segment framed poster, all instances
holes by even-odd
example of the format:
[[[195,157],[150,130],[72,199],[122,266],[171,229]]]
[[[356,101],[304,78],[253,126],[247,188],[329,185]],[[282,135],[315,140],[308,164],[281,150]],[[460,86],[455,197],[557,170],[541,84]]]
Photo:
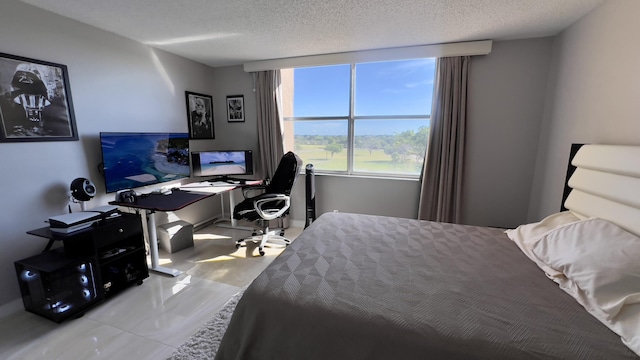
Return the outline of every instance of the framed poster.
[[[67,70],[65,65],[0,53],[0,142],[9,142],[42,141],[61,141],[78,140],[78,138]]]
[[[214,139],[215,137],[212,112],[213,107],[212,102],[213,102],[212,97],[213,96],[186,91],[187,112],[189,129],[189,135],[190,139]]]
[[[244,99],[243,95],[233,95],[231,96],[227,96],[227,105],[228,119],[227,117],[228,122],[245,122],[244,111]]]

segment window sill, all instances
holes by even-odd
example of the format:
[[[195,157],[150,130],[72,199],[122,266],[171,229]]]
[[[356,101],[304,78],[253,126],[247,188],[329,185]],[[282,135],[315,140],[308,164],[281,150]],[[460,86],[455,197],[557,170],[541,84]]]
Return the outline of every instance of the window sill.
[[[327,173],[315,172],[315,176],[325,177],[337,177],[354,179],[355,178],[382,180],[410,181],[414,182],[418,182],[421,180],[417,177],[404,177],[396,175],[387,176],[379,175],[352,174],[352,175],[343,174],[335,173]]]

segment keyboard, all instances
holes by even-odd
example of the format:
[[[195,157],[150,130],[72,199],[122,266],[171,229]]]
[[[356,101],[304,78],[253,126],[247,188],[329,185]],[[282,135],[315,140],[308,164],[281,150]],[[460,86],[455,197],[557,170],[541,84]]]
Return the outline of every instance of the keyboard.
[[[201,182],[193,183],[182,185],[181,188],[186,189],[195,189],[199,188],[216,187],[232,187],[236,185],[232,184],[222,181],[205,181]]]
[[[224,181],[213,181],[215,182],[210,182],[210,185],[213,186],[220,187],[231,186],[235,186],[236,184],[229,183]]]

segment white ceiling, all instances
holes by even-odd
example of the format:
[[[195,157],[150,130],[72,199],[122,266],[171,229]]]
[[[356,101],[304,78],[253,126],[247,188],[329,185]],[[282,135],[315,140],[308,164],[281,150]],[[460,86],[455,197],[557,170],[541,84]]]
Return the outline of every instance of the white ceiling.
[[[32,5],[214,67],[242,64],[251,61],[362,50],[479,40],[504,40],[550,36],[556,34],[607,0],[175,0],[20,0]]]

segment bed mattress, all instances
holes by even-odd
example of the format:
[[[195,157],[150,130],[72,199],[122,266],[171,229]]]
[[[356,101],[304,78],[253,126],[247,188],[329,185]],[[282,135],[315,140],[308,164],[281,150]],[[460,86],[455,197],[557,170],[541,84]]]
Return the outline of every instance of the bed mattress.
[[[326,213],[321,216],[257,277],[245,292],[236,309],[215,359],[551,359],[638,359],[636,355],[623,345],[619,337],[587,312],[571,297],[560,289],[504,235],[502,229],[458,225],[388,217],[342,213]]]

